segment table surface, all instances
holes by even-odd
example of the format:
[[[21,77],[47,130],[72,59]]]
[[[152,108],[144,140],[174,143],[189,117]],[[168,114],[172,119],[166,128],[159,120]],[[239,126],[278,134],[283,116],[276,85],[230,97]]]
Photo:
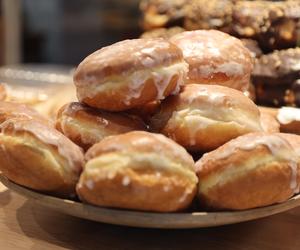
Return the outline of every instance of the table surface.
[[[238,249],[249,250],[265,249],[280,250],[300,249],[300,207],[287,212],[266,218],[244,223],[213,228],[182,230],[166,230],[133,228],[109,225],[93,222],[63,214],[38,205],[9,190],[0,183],[0,249],[7,249],[102,249],[109,250],[113,249],[122,250],[129,250],[168,249],[172,250],[181,249],[227,249],[234,250]]]

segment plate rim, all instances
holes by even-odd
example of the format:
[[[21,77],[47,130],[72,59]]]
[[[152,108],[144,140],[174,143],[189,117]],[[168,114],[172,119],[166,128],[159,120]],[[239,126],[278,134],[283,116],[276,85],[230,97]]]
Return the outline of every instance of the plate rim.
[[[110,224],[146,228],[176,229],[191,228],[204,228],[239,223],[266,217],[286,211],[300,206],[300,194],[296,195],[284,202],[269,206],[245,210],[239,211],[207,212],[193,212],[161,213],[125,210],[110,208],[99,207],[67,199],[64,199],[41,193],[15,183],[10,180],[0,172],[0,182],[9,189],[39,204],[63,213],[77,217],[99,222]]]

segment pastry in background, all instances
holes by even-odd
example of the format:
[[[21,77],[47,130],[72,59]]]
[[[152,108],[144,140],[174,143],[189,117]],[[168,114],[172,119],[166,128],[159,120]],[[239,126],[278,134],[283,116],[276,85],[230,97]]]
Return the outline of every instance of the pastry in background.
[[[51,120],[39,113],[33,108],[25,104],[9,102],[4,101],[0,101],[0,124],[1,124],[8,120],[13,118],[17,118],[25,120],[33,120],[31,119],[37,120],[42,123],[46,124],[50,126],[54,126]]]
[[[190,3],[190,0],[171,0],[173,1],[167,0],[143,0],[140,4],[140,8],[143,14],[142,25],[143,29],[147,30],[155,28],[174,26],[183,26],[183,20],[185,16],[185,12],[186,5]]]
[[[232,30],[230,33],[238,37],[249,38],[256,40],[264,52],[269,52],[278,49],[284,49],[298,46],[297,45],[300,20],[300,1],[280,1],[276,2],[266,1],[237,1],[233,8],[232,23]]]
[[[60,108],[64,105],[71,102],[77,101],[76,92],[75,86],[72,84],[65,84],[67,85],[56,86],[56,90],[48,99],[43,102],[38,103],[32,106],[35,109],[40,113],[46,116],[50,119],[54,121],[56,118],[57,113]]]
[[[200,204],[204,207],[214,210],[239,210],[248,209],[270,205],[283,202],[299,192],[300,176],[299,160],[300,158],[291,144],[281,134],[259,133],[253,133],[244,135],[230,141],[214,151],[205,154],[196,164],[196,169],[199,179],[199,184],[198,195]]]
[[[277,106],[300,106],[300,89],[299,85],[300,61],[300,48],[292,48],[285,50],[275,51],[269,54],[261,56],[260,58],[256,59],[254,69],[252,75],[252,81],[256,88],[257,103],[262,105]]]
[[[63,197],[70,197],[75,195],[75,186],[78,181],[84,162],[82,150],[62,134],[53,128],[39,121],[17,118],[6,121],[0,125],[0,169],[5,176],[10,180],[16,183],[35,190],[44,192]]]
[[[177,26],[169,28],[159,28],[151,30],[144,32],[141,36],[141,38],[161,38],[168,39],[172,37],[172,36],[182,32],[186,30],[181,27]]]
[[[246,90],[248,87],[250,79],[250,75],[253,67],[253,60],[248,49],[243,45],[241,41],[225,33],[215,30],[197,30],[195,31],[188,31],[180,33],[170,38],[170,41],[180,48],[182,50],[185,61],[189,64],[189,67],[187,83],[216,84],[225,86],[241,90]]]
[[[169,137],[190,151],[203,152],[207,152],[217,148],[231,139],[250,132],[262,131],[260,123],[260,114],[256,105],[241,92],[227,87],[215,85],[210,85],[190,84],[185,86],[179,95],[170,97],[163,101],[159,112],[152,117],[150,125],[151,130],[162,133]]]
[[[75,102],[64,105],[58,112],[56,123],[56,128],[78,145],[86,150],[103,139],[108,136],[120,134],[136,130],[146,130],[145,124],[139,118],[120,113],[111,113],[104,111],[91,108],[83,104],[76,102]]]
[[[82,61],[76,70],[74,76],[74,81],[77,91],[77,96],[80,101],[92,107],[110,111],[121,111],[126,110],[146,104],[152,101],[162,100],[169,95],[178,93],[185,80],[187,71],[187,65],[183,58],[182,51],[173,44],[161,38],[155,39],[141,39],[125,40],[103,48],[91,54]]]
[[[232,22],[232,14],[234,5],[232,0],[189,0],[183,8],[183,10],[185,15],[184,20],[184,25],[183,23],[184,28],[188,30],[207,29],[215,29],[223,31],[227,33],[230,31],[230,26]]]
[[[87,162],[81,175],[77,188],[77,192],[81,200],[85,202],[100,206],[149,211],[166,212],[170,212],[182,210],[190,206],[196,193],[196,187],[198,180],[195,174],[194,165],[194,161],[184,148],[162,135],[139,131],[133,131],[125,134],[107,137],[89,149],[86,155]]]

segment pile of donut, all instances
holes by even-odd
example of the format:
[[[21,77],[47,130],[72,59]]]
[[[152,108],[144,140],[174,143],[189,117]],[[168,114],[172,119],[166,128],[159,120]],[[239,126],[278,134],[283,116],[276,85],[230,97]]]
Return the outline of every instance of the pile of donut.
[[[248,88],[253,63],[251,55],[239,40],[227,34],[213,30],[198,30],[179,33],[169,40],[159,39],[136,39],[122,41],[96,51],[81,62],[73,75],[79,101],[64,105],[59,111],[55,122],[50,121],[25,105],[6,102],[0,102],[0,169],[4,175],[15,183],[49,194],[61,197],[77,197],[83,202],[98,206],[147,211],[164,212],[185,211],[190,208],[203,211],[220,210],[241,210],[281,203],[300,192],[300,136],[280,133],[278,124],[273,117],[260,112],[257,106],[242,92]]]

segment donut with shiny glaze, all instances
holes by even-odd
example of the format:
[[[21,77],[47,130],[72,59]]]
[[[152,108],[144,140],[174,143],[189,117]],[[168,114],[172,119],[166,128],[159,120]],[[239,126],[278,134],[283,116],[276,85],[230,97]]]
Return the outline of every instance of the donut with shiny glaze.
[[[183,85],[187,70],[187,65],[184,61],[181,50],[173,44],[161,38],[154,39],[139,39],[125,40],[103,48],[91,54],[82,61],[76,70],[74,76],[74,82],[77,89],[78,100],[90,106],[110,111],[121,111],[140,106],[152,101],[164,99],[168,95],[178,93],[181,85]]]
[[[208,85],[190,84],[185,86],[180,94],[176,96],[171,96],[162,102],[160,110],[152,117],[149,128],[153,131],[162,133],[169,137],[190,151],[205,152],[215,149],[230,140],[241,135],[252,132],[262,131],[260,123],[260,114],[256,105],[240,91],[226,87],[217,85]]]
[[[14,118],[6,121],[0,125],[0,170],[7,178],[16,183],[33,189],[63,197],[73,196],[75,193],[75,186],[79,178],[84,162],[84,158],[82,150],[61,133],[53,128],[45,124],[38,121],[19,118]]]
[[[133,131],[125,134],[107,137],[89,149],[86,154],[86,158],[87,162],[77,187],[77,192],[81,200],[92,204],[100,206],[122,208],[149,211],[169,212],[181,210],[187,208],[191,203],[195,195],[197,182],[198,181],[194,171],[194,165],[192,157],[188,154],[184,148],[162,135],[139,131]]]
[[[246,90],[248,87],[253,66],[253,59],[249,51],[240,40],[220,31],[214,30],[198,30],[194,31],[188,31],[177,34],[170,38],[170,41],[182,49],[183,54],[185,61],[189,64],[188,78],[187,83],[207,84],[216,84],[225,86],[240,90]]]
[[[203,207],[215,210],[239,210],[248,209],[270,205],[283,202],[299,192],[300,179],[299,162],[299,155],[295,152],[294,148],[285,137],[278,133],[251,133],[232,140],[215,150],[204,155],[196,164],[197,174],[199,178],[198,194],[199,200]]]
[[[56,128],[78,145],[87,150],[87,149],[107,136],[120,134],[135,130],[146,130],[146,125],[137,117],[130,116],[122,113],[112,113],[92,108],[78,102],[75,102],[64,105],[58,112],[56,122]]]

